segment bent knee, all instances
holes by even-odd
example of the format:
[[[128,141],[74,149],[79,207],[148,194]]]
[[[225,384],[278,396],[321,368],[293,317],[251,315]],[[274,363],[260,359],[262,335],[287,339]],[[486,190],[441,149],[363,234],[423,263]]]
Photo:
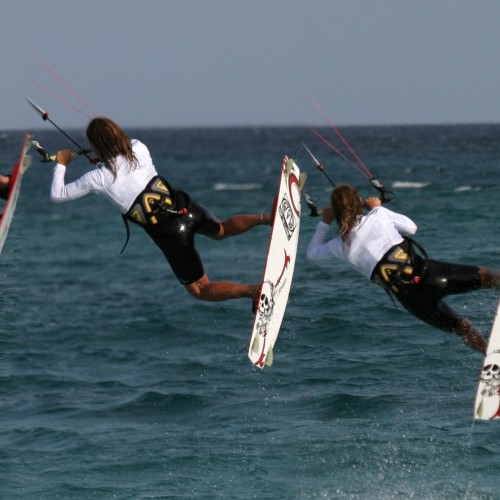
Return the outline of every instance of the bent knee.
[[[220,222],[219,225],[219,231],[214,237],[214,239],[219,240],[221,240],[227,237],[226,230],[224,223],[225,222]]]
[[[188,293],[192,296],[197,299],[201,299],[200,298],[201,293],[200,290],[195,287],[193,287],[190,285],[185,287]]]
[[[187,292],[195,298],[199,300],[205,300],[205,288],[209,282],[208,278],[205,274],[203,277],[196,281],[188,285],[185,285]]]

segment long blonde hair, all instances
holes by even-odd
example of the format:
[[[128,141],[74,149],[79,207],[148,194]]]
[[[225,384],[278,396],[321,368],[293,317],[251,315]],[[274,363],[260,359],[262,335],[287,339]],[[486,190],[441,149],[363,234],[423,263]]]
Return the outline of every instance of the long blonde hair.
[[[100,116],[91,120],[87,128],[86,135],[93,149],[100,159],[107,164],[116,177],[116,157],[121,156],[126,158],[133,169],[137,166],[138,161],[133,151],[131,140],[125,131],[111,119]]]
[[[330,201],[334,216],[339,227],[339,233],[343,241],[348,242],[349,235],[352,229],[361,219],[363,207],[359,194],[355,188],[346,184],[344,184],[337,187],[332,191]]]

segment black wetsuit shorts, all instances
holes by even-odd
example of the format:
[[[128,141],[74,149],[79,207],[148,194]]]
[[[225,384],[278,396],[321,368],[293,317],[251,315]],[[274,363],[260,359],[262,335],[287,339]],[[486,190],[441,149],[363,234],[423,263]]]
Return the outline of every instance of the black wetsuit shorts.
[[[461,325],[461,318],[442,299],[449,295],[469,292],[481,288],[481,280],[479,267],[438,261],[423,258],[415,253],[411,254],[412,279],[394,289],[390,290],[404,308],[421,320],[437,328],[451,332],[457,332]]]
[[[205,274],[201,259],[195,247],[195,234],[202,234],[215,239],[220,231],[220,221],[207,209],[200,204],[190,201],[188,213],[180,215],[172,215],[162,220],[157,224],[144,226],[145,230],[164,254],[178,280],[184,285],[188,285],[197,281]]]
[[[411,285],[395,295],[398,300],[409,312],[429,324],[440,329],[451,332],[457,332],[460,328],[461,318],[442,299],[448,295],[464,293],[479,289],[481,285],[479,267],[428,260],[426,272],[419,283]]]

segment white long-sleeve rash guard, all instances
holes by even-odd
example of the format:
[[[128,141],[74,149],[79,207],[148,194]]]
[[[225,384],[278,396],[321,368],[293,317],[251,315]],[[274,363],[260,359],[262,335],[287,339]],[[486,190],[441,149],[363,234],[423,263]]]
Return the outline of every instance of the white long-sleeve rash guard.
[[[307,257],[312,260],[322,260],[334,256],[346,262],[363,275],[370,278],[375,267],[390,248],[402,242],[403,238],[400,233],[413,234],[418,230],[416,224],[406,216],[394,212],[384,207],[379,206],[374,208],[361,218],[360,222],[353,227],[349,236],[348,242],[345,242],[338,236],[325,242],[330,225],[323,222],[319,222],[307,250]]]
[[[138,161],[137,167],[133,168],[125,158],[119,156],[116,160],[116,179],[110,169],[104,166],[91,170],[72,183],[65,184],[66,165],[55,164],[50,196],[52,201],[59,202],[77,199],[90,193],[105,194],[117,205],[122,213],[126,213],[129,209],[139,194],[143,191],[147,184],[157,173],[148,149],[144,144],[136,140],[132,140],[132,147]]]

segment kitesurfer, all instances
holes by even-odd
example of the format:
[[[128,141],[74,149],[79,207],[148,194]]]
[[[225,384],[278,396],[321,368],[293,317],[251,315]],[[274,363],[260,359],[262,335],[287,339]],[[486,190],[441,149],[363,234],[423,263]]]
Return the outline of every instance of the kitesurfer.
[[[260,284],[243,284],[227,281],[210,281],[205,271],[200,257],[195,247],[195,234],[202,234],[217,240],[238,235],[260,225],[272,225],[272,213],[236,215],[222,222],[200,204],[193,201],[187,193],[173,188],[167,180],[158,174],[151,158],[148,148],[138,140],[131,139],[118,124],[106,117],[96,117],[90,121],[86,133],[92,149],[102,163],[73,182],[65,184],[66,168],[73,156],[70,150],[61,150],[57,153],[51,189],[51,201],[58,202],[76,199],[92,192],[105,194],[117,205],[125,219],[141,225],[165,256],[177,278],[190,294],[198,299],[208,301],[219,301],[244,297],[253,299],[258,295]]]
[[[363,201],[355,188],[349,185],[340,185],[332,190],[329,206],[324,209],[322,220],[318,224],[307,250],[307,257],[312,260],[320,260],[333,256],[345,261],[362,274],[388,291],[414,316],[435,327],[461,336],[466,345],[486,355],[487,344],[481,333],[464,317],[458,315],[442,299],[448,295],[462,293],[485,288],[500,288],[500,273],[489,269],[470,265],[455,264],[428,259],[424,249],[407,235],[413,235],[418,228],[410,218],[383,207],[379,197],[370,197]],[[337,222],[339,235],[327,241],[327,233],[333,220]]]

